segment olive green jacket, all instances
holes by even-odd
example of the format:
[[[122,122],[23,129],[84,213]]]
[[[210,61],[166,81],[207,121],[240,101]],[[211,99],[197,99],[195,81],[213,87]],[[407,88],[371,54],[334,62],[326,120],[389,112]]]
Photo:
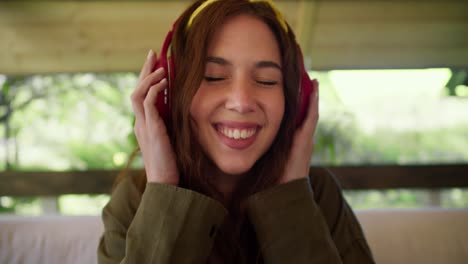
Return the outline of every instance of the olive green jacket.
[[[148,183],[143,194],[139,193],[135,184],[127,177],[115,189],[109,202],[103,210],[102,217],[105,229],[98,246],[98,262],[102,264],[113,263],[136,263],[140,264],[153,263],[163,264],[172,263],[206,263],[211,251],[217,227],[221,225],[227,214],[226,209],[218,202],[204,195],[190,190],[164,184]],[[356,217],[342,195],[341,190],[334,177],[325,169],[311,168],[310,177],[280,185],[254,195],[248,199],[247,213],[254,227],[265,263],[374,263],[372,255]]]

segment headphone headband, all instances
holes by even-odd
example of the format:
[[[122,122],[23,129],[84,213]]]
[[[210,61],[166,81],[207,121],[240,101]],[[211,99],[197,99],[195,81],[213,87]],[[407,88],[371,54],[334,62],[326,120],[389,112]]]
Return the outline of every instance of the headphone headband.
[[[282,14],[279,9],[275,6],[272,0],[249,0],[249,2],[264,2],[268,4],[272,8],[275,13],[276,17],[283,28],[287,33],[288,31],[288,27]],[[191,26],[194,20],[202,10],[212,3],[220,0],[207,0],[197,7],[190,17],[188,22],[187,23],[186,30],[188,30]]]

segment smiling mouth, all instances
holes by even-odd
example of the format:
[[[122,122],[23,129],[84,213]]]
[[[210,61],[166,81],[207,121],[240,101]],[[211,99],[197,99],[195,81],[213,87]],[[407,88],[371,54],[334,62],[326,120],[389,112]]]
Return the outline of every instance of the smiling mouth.
[[[253,136],[254,136],[257,131],[257,127],[251,128],[241,128],[243,129],[236,128],[232,128],[220,125],[217,125],[216,128],[218,132],[231,139],[240,140],[251,138]]]

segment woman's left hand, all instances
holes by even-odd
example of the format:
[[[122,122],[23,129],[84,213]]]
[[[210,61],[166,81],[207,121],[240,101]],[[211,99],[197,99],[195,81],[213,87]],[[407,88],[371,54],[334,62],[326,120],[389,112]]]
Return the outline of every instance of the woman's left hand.
[[[314,134],[317,124],[319,116],[318,109],[318,82],[315,78],[312,82],[312,92],[310,95],[307,114],[301,126],[295,131],[292,148],[287,162],[283,176],[279,179],[278,184],[283,184],[295,180],[308,177],[310,168],[310,163],[314,149]]]

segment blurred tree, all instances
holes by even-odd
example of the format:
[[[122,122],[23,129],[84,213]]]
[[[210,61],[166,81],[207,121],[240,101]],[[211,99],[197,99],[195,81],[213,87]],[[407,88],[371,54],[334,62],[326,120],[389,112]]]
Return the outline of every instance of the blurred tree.
[[[15,148],[13,149],[14,157],[15,157],[13,162],[10,152],[11,146],[10,148],[11,142],[16,143],[15,137],[19,129],[12,128],[10,121],[13,113],[26,107],[35,99],[44,97],[44,93],[40,91],[32,90],[29,96],[24,99],[16,100],[22,86],[26,81],[28,77],[6,77],[6,78],[2,85],[0,93],[0,122],[4,128],[4,132],[3,147],[5,151],[5,161],[4,166],[6,170],[11,170],[11,163],[16,163],[18,156],[16,150],[16,144],[13,144]]]
[[[126,156],[122,153],[131,152],[133,145],[128,139],[132,131],[129,127],[132,114],[128,98],[130,93],[133,89],[137,76],[133,73],[114,74],[69,74],[37,75],[20,77],[16,76],[6,76],[0,83],[0,125],[3,129],[0,133],[2,143],[0,147],[5,150],[5,154],[0,156],[3,160],[0,166],[0,170],[50,170],[59,169],[63,170],[76,169],[110,169],[117,168],[123,164]],[[0,212],[14,212],[19,206],[36,202],[37,198],[0,197]]]
[[[451,96],[457,96],[456,90],[457,86],[461,85],[468,86],[468,69],[451,69],[452,75],[451,77],[445,86],[448,91],[448,95]]]
[[[18,136],[23,135],[23,141],[32,139],[36,140],[35,145],[47,144],[58,149],[62,148],[61,152],[68,152],[64,149],[79,149],[81,144],[87,145],[99,142],[104,152],[97,151],[94,153],[105,153],[110,150],[105,143],[105,139],[95,139],[98,135],[102,137],[102,121],[106,119],[119,121],[122,128],[123,121],[127,127],[131,116],[131,109],[128,100],[129,93],[133,88],[137,74],[131,73],[124,74],[59,74],[40,76],[14,77],[7,76],[1,87],[0,100],[0,124],[4,129],[2,146],[5,150],[3,169],[9,170],[22,167],[18,155],[19,151]],[[66,144],[68,148],[51,144],[54,139],[47,136],[54,133],[54,128],[71,132],[65,135],[71,140]],[[42,134],[25,132],[34,128],[39,123],[51,130]],[[109,125],[105,128],[113,132],[117,132]],[[113,152],[123,144],[113,142],[118,145]],[[97,135],[97,129],[101,129],[101,134]],[[126,136],[122,136],[119,141],[125,140]],[[110,139],[116,139],[108,133]],[[88,162],[94,159],[87,158]],[[108,123],[112,125],[112,120]]]
[[[0,132],[2,139],[0,148],[5,149],[4,163],[0,164],[0,169],[84,170],[89,169],[113,169],[122,167],[131,152],[136,145],[132,125],[134,121],[129,97],[137,82],[137,75],[133,73],[87,74],[59,74],[21,77],[7,76],[0,84],[0,124],[3,128]],[[370,164],[403,164],[420,162],[429,163],[436,161],[451,162],[468,160],[468,142],[466,138],[467,124],[460,124],[454,127],[430,131],[397,132],[387,128],[377,131],[372,135],[367,135],[360,125],[353,109],[348,109],[343,103],[326,72],[314,73],[320,80],[320,119],[316,133],[316,148],[311,164],[322,165]],[[386,206],[393,202],[402,206],[420,206],[427,200],[424,194],[404,192],[370,192],[350,198],[353,202],[370,205],[382,204]],[[14,211],[19,204],[33,202],[34,198],[22,199],[0,197],[0,211]],[[465,190],[459,190],[454,194],[446,195],[451,199],[458,199],[457,202],[444,204],[467,205],[468,197]]]

